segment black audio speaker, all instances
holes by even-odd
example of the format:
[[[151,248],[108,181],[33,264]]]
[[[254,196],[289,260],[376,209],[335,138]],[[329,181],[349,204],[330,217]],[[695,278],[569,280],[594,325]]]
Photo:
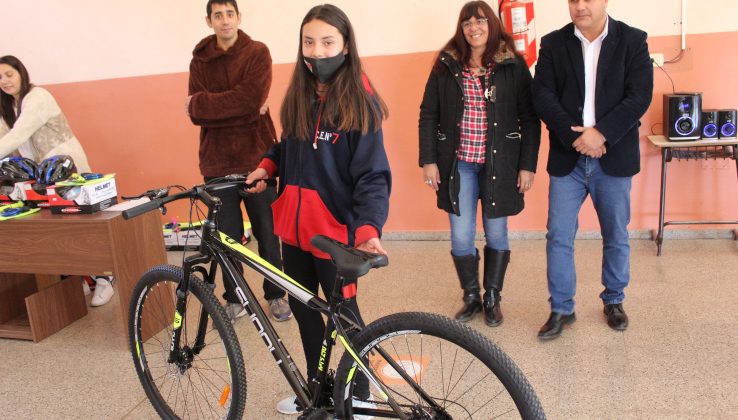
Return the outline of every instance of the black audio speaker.
[[[675,141],[683,141],[700,139],[701,131],[701,108],[702,102],[701,97],[701,93],[676,93],[672,94],[664,94],[663,99],[663,113],[664,135],[668,140]]]
[[[718,110],[718,115],[719,137],[722,139],[736,139],[736,129],[737,111],[733,109]]]
[[[701,139],[717,139],[719,131],[718,122],[718,110],[703,110],[701,117]]]

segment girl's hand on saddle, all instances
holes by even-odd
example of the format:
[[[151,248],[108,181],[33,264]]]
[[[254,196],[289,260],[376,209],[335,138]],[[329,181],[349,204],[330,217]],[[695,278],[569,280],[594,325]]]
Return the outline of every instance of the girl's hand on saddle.
[[[356,246],[356,249],[363,251],[378,254],[388,255],[387,254],[386,250],[383,248],[379,239],[375,237],[370,239],[363,243]]]

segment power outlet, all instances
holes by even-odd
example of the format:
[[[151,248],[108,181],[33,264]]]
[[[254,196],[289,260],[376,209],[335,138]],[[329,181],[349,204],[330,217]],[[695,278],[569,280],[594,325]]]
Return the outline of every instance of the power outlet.
[[[652,53],[651,52],[650,57],[652,59],[653,65],[654,67],[659,66],[663,66],[664,64],[664,55],[661,53]]]

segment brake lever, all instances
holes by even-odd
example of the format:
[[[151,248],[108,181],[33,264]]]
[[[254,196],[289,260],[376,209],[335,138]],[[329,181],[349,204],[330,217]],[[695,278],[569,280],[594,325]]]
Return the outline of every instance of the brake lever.
[[[127,200],[133,200],[138,199],[143,197],[147,197],[151,200],[161,198],[168,197],[169,187],[161,187],[163,188],[149,190],[139,195],[135,196],[121,196],[122,199]]]
[[[152,200],[154,199],[163,198],[167,196],[169,191],[169,187],[165,187],[161,188],[147,191],[144,195],[149,196]]]

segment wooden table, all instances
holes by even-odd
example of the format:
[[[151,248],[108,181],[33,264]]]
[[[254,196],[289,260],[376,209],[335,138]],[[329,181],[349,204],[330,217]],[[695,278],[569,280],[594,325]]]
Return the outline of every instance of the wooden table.
[[[111,275],[115,277],[115,288],[119,295],[121,319],[120,332],[127,335],[128,306],[133,287],[143,273],[152,266],[166,262],[159,212],[151,212],[127,221],[122,218],[120,212],[103,211],[90,215],[69,214],[53,215],[45,210],[30,216],[0,222],[0,274],[0,290],[0,337],[24,339],[39,341],[57,331],[85,314],[86,310],[81,283],[77,281],[45,282],[40,277],[44,275]]]
[[[666,182],[667,164],[674,157],[685,159],[728,158],[735,160],[738,175],[738,139],[724,139],[685,141],[669,141],[662,135],[653,135],[648,137],[652,144],[661,149],[662,158],[661,165],[661,184],[659,218],[659,228],[654,238],[657,245],[657,255],[661,255],[664,231],[665,226],[672,225],[715,224],[738,224],[738,220],[696,220],[674,221],[665,221]],[[738,231],[734,231],[734,238],[738,239]]]

